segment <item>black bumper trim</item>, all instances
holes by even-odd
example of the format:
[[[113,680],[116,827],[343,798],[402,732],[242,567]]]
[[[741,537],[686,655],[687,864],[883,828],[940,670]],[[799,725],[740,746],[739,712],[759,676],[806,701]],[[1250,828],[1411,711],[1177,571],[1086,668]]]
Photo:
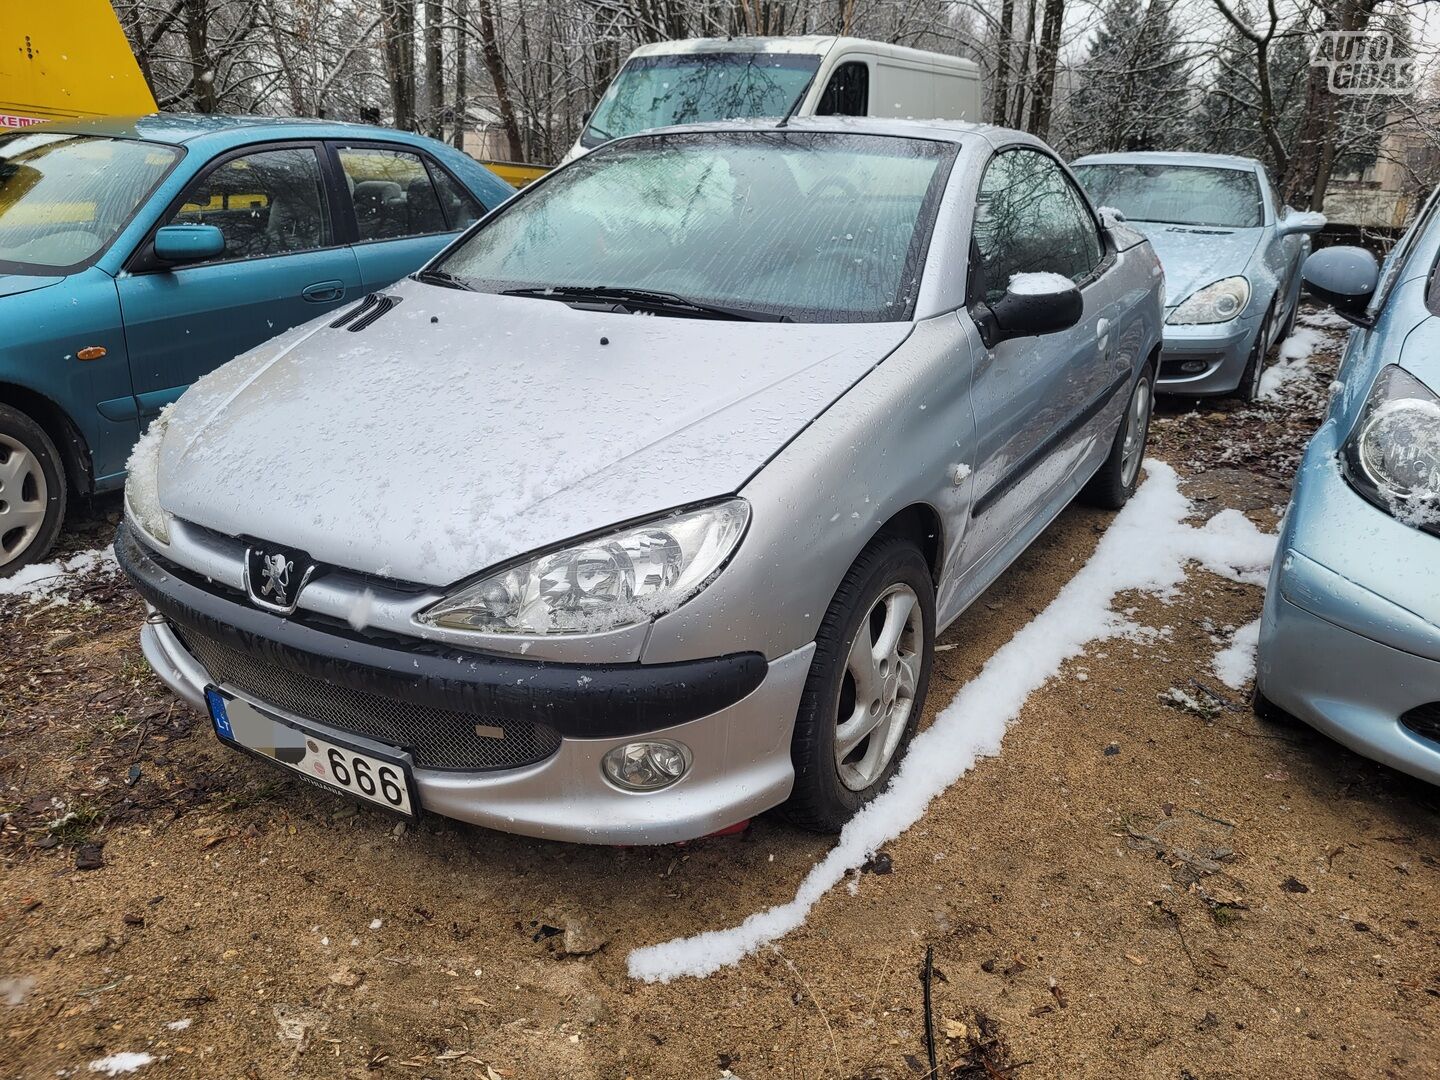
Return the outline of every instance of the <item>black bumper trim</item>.
[[[449,710],[510,717],[547,726],[569,738],[608,738],[638,735],[695,720],[739,702],[759,686],[769,667],[761,653],[749,652],[668,664],[561,664],[450,651],[426,642],[413,649],[334,634],[214,595],[169,570],[133,536],[127,524],[121,524],[114,546],[120,565],[141,596],[169,621],[268,662],[357,690]]]

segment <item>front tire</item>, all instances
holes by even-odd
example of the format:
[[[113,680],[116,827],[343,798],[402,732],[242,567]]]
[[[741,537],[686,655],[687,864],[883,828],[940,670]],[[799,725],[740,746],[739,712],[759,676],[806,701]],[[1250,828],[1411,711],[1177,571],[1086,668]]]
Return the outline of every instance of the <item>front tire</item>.
[[[0,405],[0,578],[9,577],[22,567],[40,559],[50,550],[60,530],[66,507],[67,489],[59,455],[53,442],[40,426],[24,414],[8,406]]]
[[[1108,457],[1081,492],[1080,497],[1083,502],[1101,509],[1117,510],[1124,506],[1136,489],[1144,457],[1153,407],[1155,370],[1153,364],[1147,364],[1136,383]]]
[[[918,726],[928,689],[935,631],[934,585],[927,562],[915,544],[901,535],[880,536],[865,549],[843,579],[821,625],[792,740],[795,785],[784,812],[797,825],[820,832],[835,832],[890,782]]]
[[[1243,402],[1252,403],[1258,399],[1267,355],[1271,341],[1271,325],[1276,313],[1272,303],[1272,308],[1268,310],[1257,331],[1256,338],[1238,386],[1234,392],[1234,396]]]

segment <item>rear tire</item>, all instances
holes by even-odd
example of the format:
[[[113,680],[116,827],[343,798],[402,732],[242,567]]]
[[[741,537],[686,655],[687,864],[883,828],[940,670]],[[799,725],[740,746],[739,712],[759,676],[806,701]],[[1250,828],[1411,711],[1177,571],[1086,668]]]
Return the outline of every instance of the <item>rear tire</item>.
[[[1118,431],[1107,459],[1079,494],[1082,502],[1101,509],[1116,510],[1121,509],[1133,494],[1138,484],[1153,409],[1155,367],[1148,363],[1134,386]]]
[[[30,417],[9,406],[0,405],[0,578],[9,577],[22,567],[43,558],[53,544],[62,526],[67,500],[66,480],[58,452],[52,440]]]
[[[795,824],[819,832],[835,832],[890,782],[919,723],[928,689],[935,631],[934,584],[926,561],[915,543],[900,535],[880,536],[865,549],[844,577],[822,622],[791,741],[796,784],[783,812]]]

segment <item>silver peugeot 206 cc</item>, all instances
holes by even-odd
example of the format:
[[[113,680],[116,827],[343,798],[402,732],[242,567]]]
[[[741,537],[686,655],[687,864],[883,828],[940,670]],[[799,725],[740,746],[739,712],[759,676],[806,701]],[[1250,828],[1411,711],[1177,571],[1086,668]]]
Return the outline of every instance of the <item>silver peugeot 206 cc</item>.
[[[782,802],[798,824],[833,830],[888,783],[922,715],[935,639],[1077,494],[1114,509],[1134,491],[1146,440],[1162,320],[1159,264],[1141,235],[1100,221],[1066,169],[1043,143],[1017,132],[956,124],[827,120],[674,129],[618,140],[549,176],[491,214],[412,279],[272,341],[202,379],[150,430],[133,457],[118,557],[149,606],[142,646],[154,669],[183,698],[208,712],[219,738],[324,786],[410,816],[427,811],[526,835],[609,843],[674,842],[723,829]]]

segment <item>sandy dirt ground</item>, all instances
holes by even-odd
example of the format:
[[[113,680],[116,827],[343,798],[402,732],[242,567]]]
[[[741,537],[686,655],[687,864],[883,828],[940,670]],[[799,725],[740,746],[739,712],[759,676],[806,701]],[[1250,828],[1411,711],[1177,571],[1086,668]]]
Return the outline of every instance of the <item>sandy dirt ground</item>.
[[[791,897],[799,880],[832,843],[765,815],[740,835],[657,849],[588,848],[514,838],[429,818],[409,831],[220,748],[203,719],[171,698],[146,668],[135,641],[140,605],[118,577],[85,577],[61,604],[0,600],[0,1078],[100,1077],[118,1054],[150,1055],[134,1077],[690,1078],[909,1078],[929,1075],[922,977],[927,949],[940,1077],[1440,1077],[1440,800],[1436,790],[1350,754],[1306,728],[1257,720],[1211,667],[1230,630],[1258,616],[1262,592],[1193,568],[1179,598],[1121,597],[1155,638],[1101,642],[1031,697],[998,756],[979,762],[886,850],[889,868],[825,896],[802,929],[714,977],[648,986],[626,976],[631,948],[721,926]],[[1333,347],[1301,368],[1271,405],[1169,402],[1157,418],[1152,451],[1180,469],[1200,517],[1230,506],[1273,529],[1301,446],[1317,422],[1334,366]],[[943,637],[928,702],[932,715],[1086,563],[1110,517],[1073,508]],[[113,532],[114,503],[102,503],[70,525],[65,550],[95,548]]]

